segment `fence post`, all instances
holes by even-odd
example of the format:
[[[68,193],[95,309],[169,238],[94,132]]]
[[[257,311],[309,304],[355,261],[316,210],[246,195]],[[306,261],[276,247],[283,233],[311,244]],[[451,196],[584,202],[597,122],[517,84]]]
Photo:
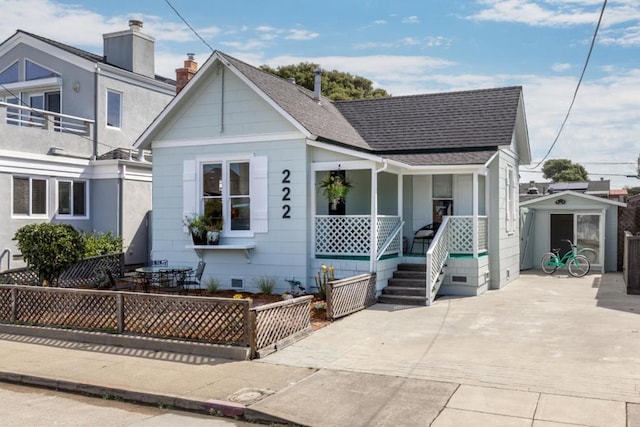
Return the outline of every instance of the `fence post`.
[[[124,302],[124,298],[123,294],[118,292],[116,295],[116,308],[117,326],[117,330],[118,334],[124,334],[125,325]]]
[[[329,281],[326,285],[325,291],[326,295],[326,315],[329,320],[333,320],[334,311],[333,290],[333,283]]]
[[[249,309],[246,314],[245,329],[245,333],[248,339],[248,343],[250,348],[250,359],[253,359],[257,353],[257,332],[257,314],[255,310]],[[250,307],[247,304],[246,307]]]
[[[11,290],[11,299],[12,297],[11,306],[11,322],[15,322],[17,319],[17,306],[18,294],[17,296],[18,289],[14,286]]]

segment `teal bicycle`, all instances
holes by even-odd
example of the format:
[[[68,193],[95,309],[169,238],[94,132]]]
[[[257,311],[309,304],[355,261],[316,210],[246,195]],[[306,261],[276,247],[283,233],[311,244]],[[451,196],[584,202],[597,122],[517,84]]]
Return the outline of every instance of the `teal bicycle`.
[[[577,245],[574,245],[571,240],[562,240],[569,243],[571,250],[562,256],[559,255],[561,249],[553,249],[552,252],[547,253],[542,257],[541,264],[542,269],[545,273],[550,274],[554,273],[559,268],[567,268],[570,274],[575,277],[583,277],[590,271],[590,263],[587,257],[576,253]]]

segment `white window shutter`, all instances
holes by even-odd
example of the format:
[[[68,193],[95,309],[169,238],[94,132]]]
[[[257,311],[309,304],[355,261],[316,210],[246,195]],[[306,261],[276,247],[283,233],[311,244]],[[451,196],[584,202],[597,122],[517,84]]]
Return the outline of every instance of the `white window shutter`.
[[[250,174],[251,178],[250,185],[251,209],[251,230],[256,233],[264,233],[268,232],[268,159],[265,155],[252,158],[250,165]]]
[[[196,181],[196,160],[184,160],[183,165],[183,218],[198,212],[197,188]],[[182,229],[186,234],[188,231],[186,226]]]

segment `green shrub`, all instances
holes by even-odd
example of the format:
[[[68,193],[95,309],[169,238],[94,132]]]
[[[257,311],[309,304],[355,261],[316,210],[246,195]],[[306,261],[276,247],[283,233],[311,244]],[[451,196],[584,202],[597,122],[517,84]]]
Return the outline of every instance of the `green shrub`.
[[[266,294],[272,294],[274,291],[276,283],[276,279],[274,277],[270,276],[261,276],[257,281],[259,288],[261,293]]]
[[[123,241],[122,237],[116,237],[110,232],[106,233],[93,231],[95,232],[90,233],[82,232],[82,237],[84,241],[85,252],[84,253],[84,258],[122,252],[123,248]]]
[[[84,240],[78,231],[68,224],[39,223],[26,225],[17,230],[13,240],[18,241],[17,246],[28,266],[36,270],[39,276],[40,284],[47,283],[53,285],[61,274],[80,260],[84,253]]]
[[[212,277],[206,281],[206,287],[208,292],[213,293],[217,292],[218,291],[220,287],[220,283],[219,279]]]

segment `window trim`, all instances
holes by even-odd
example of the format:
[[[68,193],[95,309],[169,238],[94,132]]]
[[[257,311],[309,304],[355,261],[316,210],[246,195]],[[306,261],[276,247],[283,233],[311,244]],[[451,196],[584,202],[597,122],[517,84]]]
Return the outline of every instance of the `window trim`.
[[[23,80],[21,81],[28,82],[36,81],[54,78],[61,78],[61,74],[58,72],[50,68],[28,58],[24,58],[23,71]],[[27,62],[28,62],[49,71],[54,74],[53,76],[43,77],[38,78],[34,79],[27,79]]]
[[[196,187],[197,195],[197,203],[198,213],[204,213],[204,208],[203,169],[204,165],[218,163],[222,165],[222,177],[223,181],[222,190],[223,223],[222,234],[223,237],[254,237],[253,223],[250,219],[249,226],[249,230],[230,230],[231,223],[229,219],[231,214],[231,197],[229,193],[229,164],[234,163],[248,163],[249,167],[249,194],[241,197],[248,197],[250,205],[250,217],[254,214],[254,205],[253,198],[251,194],[251,175],[252,171],[251,164],[254,159],[254,155],[238,155],[236,156],[226,156],[206,157],[198,158],[196,162],[196,175],[197,183]]]
[[[89,209],[90,204],[89,201],[90,190],[89,181],[85,179],[61,179],[56,179],[55,192],[55,218],[59,218],[67,220],[85,220],[90,218]],[[73,202],[73,184],[83,182],[85,186],[84,190],[85,200],[85,215],[74,215],[73,210],[74,203]],[[70,202],[71,214],[60,214],[59,211],[60,196],[59,185],[62,182],[66,182],[71,184]]]
[[[20,81],[20,71],[19,60],[16,60],[16,61],[10,64],[4,68],[5,69],[0,70],[0,74],[4,73],[6,71],[10,68],[15,65],[17,65],[17,80],[14,82],[7,82],[2,84],[5,85],[5,86],[11,84],[19,83]]]
[[[510,235],[515,234],[516,218],[516,211],[515,188],[515,168],[511,165],[507,165],[506,169],[505,184],[505,231]]]
[[[105,124],[106,128],[119,130],[123,128],[123,101],[124,95],[123,97],[123,92],[112,89],[106,89],[105,104]],[[119,97],[119,122],[118,126],[114,126],[109,124],[109,93],[117,94]]]
[[[45,177],[17,175],[12,175],[11,190],[11,218],[49,218],[49,180]],[[15,206],[14,202],[15,192],[15,178],[22,179],[29,179],[28,209],[28,213],[15,213]],[[33,207],[32,198],[33,186],[32,184],[34,180],[43,181],[45,182],[45,214],[40,213],[36,214],[33,213]]]

